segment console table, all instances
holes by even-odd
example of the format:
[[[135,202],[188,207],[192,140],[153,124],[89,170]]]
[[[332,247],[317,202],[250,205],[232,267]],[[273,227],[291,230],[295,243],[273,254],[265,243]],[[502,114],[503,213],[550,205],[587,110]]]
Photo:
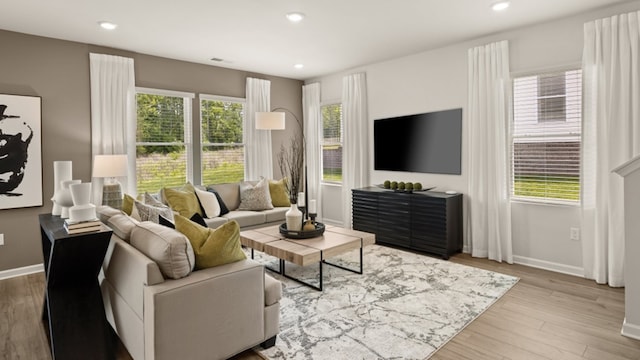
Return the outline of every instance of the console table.
[[[46,279],[46,287],[42,318],[47,322],[52,356],[53,360],[68,359],[115,359],[115,354],[110,327],[106,319],[102,296],[98,281],[98,275],[111,238],[112,230],[103,224],[101,231],[69,235],[63,227],[64,219],[50,214],[40,214],[39,218]]]
[[[422,191],[410,193],[393,191],[376,187],[368,187],[352,190],[352,199],[353,229],[375,233],[377,242],[440,255],[445,261],[451,255],[462,250],[462,194],[449,194],[431,191]]]

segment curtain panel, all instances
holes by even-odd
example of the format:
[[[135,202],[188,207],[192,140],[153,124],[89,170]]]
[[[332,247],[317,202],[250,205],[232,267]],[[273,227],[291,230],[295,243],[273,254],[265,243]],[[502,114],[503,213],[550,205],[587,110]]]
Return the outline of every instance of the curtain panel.
[[[306,139],[306,154],[305,158],[307,169],[308,188],[306,189],[309,199],[316,199],[316,205],[318,218],[322,219],[321,186],[320,186],[322,175],[322,156],[320,144],[320,138],[322,135],[322,120],[320,102],[320,83],[315,83],[303,86],[303,97],[304,135]]]
[[[370,136],[367,103],[366,73],[359,73],[346,76],[343,79],[342,102],[342,110],[344,134],[342,174],[343,174],[343,227],[352,229],[352,202],[351,189],[369,186],[369,140]]]
[[[133,175],[128,176],[126,180],[118,179],[122,183],[124,193],[135,191],[136,183],[135,150],[136,112],[136,101],[134,63],[133,59],[110,55],[90,53],[91,110],[92,160],[96,155],[123,154],[128,154],[128,173]],[[98,204],[102,203],[103,178],[92,178],[93,203]]]
[[[584,24],[583,77],[583,126],[581,184],[583,267],[587,278],[616,287],[624,286],[624,206],[623,179],[610,171],[640,153],[640,39],[640,12],[632,12],[590,22]]]
[[[501,262],[512,263],[511,210],[509,195],[509,145],[510,97],[509,50],[507,40],[482,46],[468,49],[468,106],[469,140],[469,219],[468,236],[471,246],[471,252],[473,257],[484,257]]]
[[[244,123],[245,165],[245,180],[257,180],[261,177],[268,179],[273,179],[273,155],[271,135],[271,131],[256,130],[255,125],[255,116],[256,112],[270,112],[270,81],[261,79],[251,78],[247,78],[246,85],[246,103]]]

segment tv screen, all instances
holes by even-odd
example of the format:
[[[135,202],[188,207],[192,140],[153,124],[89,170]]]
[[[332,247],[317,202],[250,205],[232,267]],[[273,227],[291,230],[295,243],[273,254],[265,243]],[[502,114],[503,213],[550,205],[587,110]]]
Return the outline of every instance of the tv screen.
[[[400,171],[443,174],[461,174],[462,109],[448,110],[374,120],[374,170]]]

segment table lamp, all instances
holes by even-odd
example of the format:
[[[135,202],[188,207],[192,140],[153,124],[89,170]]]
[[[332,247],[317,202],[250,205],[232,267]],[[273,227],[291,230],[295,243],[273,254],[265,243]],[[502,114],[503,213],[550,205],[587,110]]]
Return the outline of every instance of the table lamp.
[[[121,209],[123,196],[120,183],[115,179],[118,177],[122,177],[127,175],[127,155],[96,155],[94,159],[93,168],[93,177],[98,178],[106,178],[103,185],[102,204],[107,205],[117,209]]]

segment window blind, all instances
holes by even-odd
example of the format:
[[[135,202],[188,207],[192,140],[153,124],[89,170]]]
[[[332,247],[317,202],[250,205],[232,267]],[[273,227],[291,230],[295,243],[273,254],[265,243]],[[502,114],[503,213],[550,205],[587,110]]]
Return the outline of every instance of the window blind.
[[[202,154],[201,158],[202,174],[202,184],[212,184],[238,182],[244,180],[244,153],[243,134],[244,102],[218,99],[214,98],[201,98],[200,104],[201,118],[201,132]]]
[[[341,104],[330,104],[321,106],[323,128],[321,145],[322,149],[322,165],[323,171],[322,180],[328,182],[342,182],[342,109]]]
[[[513,84],[512,166],[512,197],[543,201],[564,201],[579,202],[580,189],[581,103],[581,70],[574,70],[541,74],[515,78]]]

